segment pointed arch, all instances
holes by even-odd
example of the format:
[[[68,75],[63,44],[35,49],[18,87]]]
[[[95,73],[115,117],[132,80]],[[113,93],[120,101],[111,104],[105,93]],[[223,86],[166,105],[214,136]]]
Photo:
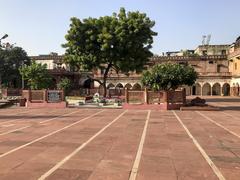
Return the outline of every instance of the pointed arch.
[[[237,96],[239,96],[240,94],[240,88],[239,83],[236,83],[237,91]]]
[[[199,83],[195,83],[197,84],[193,85],[192,90],[192,95],[201,95],[201,85]]]
[[[208,96],[206,95],[211,95],[211,85],[209,83],[205,83],[202,88],[202,95]]]
[[[100,95],[103,95],[104,93],[104,89],[103,85],[101,85],[98,87],[98,91]]]
[[[127,83],[124,87],[124,89],[131,89],[132,87],[133,86],[129,83]]]
[[[107,89],[111,89],[115,88],[114,84],[110,83],[107,85]]]
[[[118,83],[115,88],[118,89],[123,89],[123,85],[120,83]]]
[[[135,90],[141,90],[142,87],[141,86],[139,83],[137,83],[133,85],[132,89]]]
[[[221,85],[219,83],[215,83],[212,88],[212,95],[216,95],[220,96],[221,94]]]
[[[90,89],[92,86],[93,81],[89,78],[85,80],[84,79],[83,86],[85,88],[86,88]]]
[[[229,83],[224,83],[226,84],[223,84],[222,90],[222,94],[225,96],[230,96],[230,87]]]

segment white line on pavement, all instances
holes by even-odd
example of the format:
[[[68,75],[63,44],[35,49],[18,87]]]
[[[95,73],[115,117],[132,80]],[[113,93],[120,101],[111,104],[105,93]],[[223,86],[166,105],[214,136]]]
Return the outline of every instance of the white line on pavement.
[[[212,119],[198,111],[196,111],[197,113],[209,121],[222,128],[231,134],[239,138],[240,138],[240,135],[239,135],[236,133],[223,126]]]
[[[222,113],[235,119],[239,119],[234,116],[228,113],[224,112],[222,112]]]
[[[45,120],[44,120],[38,123],[41,123],[39,124],[45,123],[51,121],[60,117],[62,117],[73,114],[79,112],[79,110],[75,111],[74,111],[70,113],[61,115],[56,117]]]
[[[4,121],[4,122],[0,123],[0,126],[1,124],[6,124],[6,123],[9,123],[9,122],[12,123],[13,122],[19,121],[20,122],[19,120],[25,119],[25,117],[17,118],[12,120]],[[37,114],[34,114],[34,116],[30,116],[30,117],[35,117],[42,114],[44,115],[43,112]],[[51,114],[57,111],[55,110],[51,112]],[[19,114],[23,114],[23,113],[19,113]],[[26,114],[27,112],[24,112]],[[28,112],[30,112],[29,110]],[[22,121],[21,121],[22,122]],[[16,125],[16,124],[15,124]]]
[[[14,124],[9,124],[5,125],[1,125],[1,127],[5,128],[6,127],[10,127],[16,125]]]
[[[53,167],[48,171],[41,176],[38,180],[43,180],[47,178],[49,176],[59,168],[70,159],[86,146],[93,140],[103,132],[110,126],[115,122],[128,111],[126,110],[123,112],[112,121],[105,126],[99,131],[90,138],[80,146],[76,149],[70,154],[63,159],[59,162]]]
[[[33,126],[31,125],[27,125],[29,126],[26,126],[15,129],[2,133],[0,133],[0,136],[9,134],[16,131],[25,129]],[[49,120],[53,120],[57,118],[61,117],[65,115],[69,115],[77,112],[79,111],[74,111],[74,112],[66,114],[61,115],[50,119]],[[42,114],[42,113],[38,114],[35,116]],[[8,126],[4,125],[6,126],[4,127],[10,127]],[[47,122],[48,120],[48,119],[46,120]],[[4,126],[3,124],[2,126]]]
[[[26,117],[20,117],[22,118],[18,118],[11,120],[10,120],[0,123],[0,125],[3,124],[9,123],[10,121],[10,123],[18,121],[24,119]],[[43,113],[37,113],[39,114],[35,114],[35,116],[42,114]]]
[[[64,130],[73,126],[90,118],[104,111],[103,109],[102,111],[100,111],[89,116],[79,120],[80,121],[75,122],[60,129],[54,131],[48,134],[34,140],[18,147],[11,150],[2,154],[0,154],[0,158],[1,158],[10,154],[14,152],[30,145],[43,139],[53,135]]]
[[[135,180],[137,175],[138,170],[141,159],[143,148],[146,136],[147,129],[150,116],[151,110],[148,110],[148,112],[144,127],[141,138],[138,149],[137,154],[135,159],[134,164],[132,168],[131,173],[129,179],[130,180]]]
[[[213,162],[201,146],[198,142],[193,136],[188,129],[184,124],[180,118],[175,112],[176,111],[172,111],[175,116],[184,129],[187,133],[189,137],[190,137],[197,148],[205,159],[209,165],[212,169],[213,171],[220,180],[225,180],[225,178],[221,172],[218,168]]]
[[[13,132],[14,132],[25,129],[32,126],[30,126],[29,124],[29,126],[25,126],[17,129],[12,130],[2,133],[0,133],[0,136],[12,133]]]

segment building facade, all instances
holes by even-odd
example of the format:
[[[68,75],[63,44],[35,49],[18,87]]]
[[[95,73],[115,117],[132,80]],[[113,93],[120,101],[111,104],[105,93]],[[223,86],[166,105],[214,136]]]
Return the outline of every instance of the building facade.
[[[150,68],[156,64],[169,62],[192,66],[198,73],[198,78],[195,84],[191,87],[185,87],[186,89],[187,95],[196,95],[200,96],[215,95],[221,96],[238,95],[240,91],[239,87],[240,83],[240,39],[239,37],[233,45],[200,45],[194,50],[189,50],[165,53],[161,56],[153,56],[145,68]],[[72,72],[70,68],[63,63],[63,56],[59,56],[55,54],[50,54],[50,55],[30,57],[38,63],[47,64],[50,71],[54,76],[57,82],[63,77],[71,78],[76,87],[91,88],[102,88],[98,82],[91,83],[88,77],[90,76],[96,79],[102,80],[103,75],[103,71],[99,69],[95,70],[91,73],[82,73]],[[126,88],[135,90],[142,89],[141,80],[141,73],[131,72],[127,74],[120,73],[116,73],[114,69],[111,69],[108,76],[107,83],[107,89],[117,89],[121,90]]]
[[[231,46],[229,52],[229,57],[228,55],[229,63],[229,71],[230,71],[232,76],[231,83],[231,94],[238,96],[240,95],[240,37],[238,37],[236,41]]]
[[[53,83],[51,88],[57,88],[57,84],[59,83],[62,78],[67,78],[71,80],[72,84],[72,88],[76,89],[79,88],[83,87],[86,88],[93,88],[93,83],[89,82],[88,77],[93,75],[91,74],[93,73],[85,72],[84,73],[76,72],[72,71],[70,67],[64,63],[64,57],[63,55],[59,55],[56,53],[51,53],[47,55],[31,56],[30,58],[31,60],[41,64],[46,64],[50,75],[52,76]]]
[[[164,63],[168,62],[175,63],[192,66],[198,73],[198,78],[195,84],[191,87],[185,87],[186,89],[187,95],[197,95],[201,96],[212,95],[223,95],[227,96],[231,94],[231,90],[230,86],[232,78],[232,74],[229,70],[229,65],[228,54],[230,45],[206,45],[202,46],[198,46],[195,51],[189,50],[182,51],[176,52],[171,52],[163,53],[166,55],[160,56],[156,56],[152,57],[147,67],[148,68],[156,64]],[[132,72],[127,75],[119,73],[118,74],[112,69],[110,72],[107,83],[107,88],[112,89],[116,88],[118,89],[122,89],[126,88],[131,89],[141,89],[141,74],[135,73],[137,72]],[[98,70],[98,71],[94,73],[94,77],[98,79],[102,79],[102,71]],[[99,87],[99,83],[95,83],[94,87]]]

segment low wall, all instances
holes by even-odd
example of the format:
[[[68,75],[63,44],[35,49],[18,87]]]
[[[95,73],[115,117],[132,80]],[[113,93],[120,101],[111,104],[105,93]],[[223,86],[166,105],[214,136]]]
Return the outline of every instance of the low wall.
[[[146,89],[143,91],[136,91],[126,90],[125,93],[125,102],[126,102],[123,106],[124,109],[145,109],[168,110],[179,109],[186,104],[186,93],[185,89],[172,91],[156,91],[158,92],[153,91],[149,91]]]
[[[21,96],[22,94],[22,89],[7,88],[3,88],[1,91],[3,97],[14,96]]]
[[[141,110],[178,110],[184,105],[182,104],[170,104],[166,103],[156,104],[132,104],[124,103],[123,105],[123,109]]]
[[[22,94],[22,98],[24,98],[27,100],[26,105],[26,107],[35,108],[65,108],[67,105],[65,101],[64,92],[63,90],[23,90]]]
[[[100,96],[103,96],[103,92],[104,92],[102,88],[88,89],[81,88],[81,89],[76,90],[72,90],[66,94],[69,96],[92,96],[96,93],[99,93]],[[120,96],[124,96],[125,91],[123,90],[125,89],[107,89],[107,96],[109,97]]]
[[[40,102],[33,102],[27,101],[26,103],[26,107],[31,108],[66,108],[67,106],[66,102],[62,101],[63,102],[54,103],[44,102],[38,103]]]

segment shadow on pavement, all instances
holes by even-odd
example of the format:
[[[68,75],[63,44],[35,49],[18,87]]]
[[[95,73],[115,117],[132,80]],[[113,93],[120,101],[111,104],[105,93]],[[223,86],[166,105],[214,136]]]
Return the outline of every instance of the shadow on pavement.
[[[209,102],[239,102],[240,103],[240,98],[206,98],[206,101]],[[240,106],[240,104],[238,105]]]

